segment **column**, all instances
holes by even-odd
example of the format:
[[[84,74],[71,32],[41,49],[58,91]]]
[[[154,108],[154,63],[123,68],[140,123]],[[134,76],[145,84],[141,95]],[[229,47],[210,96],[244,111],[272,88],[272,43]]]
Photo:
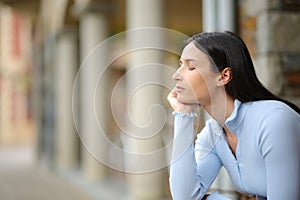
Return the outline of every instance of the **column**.
[[[106,66],[101,65],[107,57],[107,55],[103,50],[101,54],[96,55],[92,50],[104,40],[108,37],[107,22],[105,15],[98,11],[85,9],[80,16],[80,51],[81,63],[85,62],[84,67],[88,66],[89,70],[83,70],[80,75],[80,120],[79,124],[80,128],[80,134],[82,142],[82,166],[83,174],[90,180],[99,180],[105,176],[105,168],[96,158],[100,154],[105,154],[106,150],[105,144],[100,135],[100,128],[98,122],[101,122],[101,127],[104,133],[107,125],[107,115],[108,111],[106,110],[108,106],[106,102],[107,96],[107,76],[105,80],[102,76],[101,79],[101,89],[96,92],[98,80],[100,80],[99,69]],[[95,115],[99,116],[97,120]]]
[[[43,95],[42,100],[42,111],[43,115],[42,116],[41,139],[43,146],[41,150],[43,155],[41,155],[43,159],[40,161],[44,164],[49,168],[51,168],[55,165],[54,156],[54,126],[55,128],[54,119],[54,112],[55,108],[54,95],[54,83],[53,85],[54,77],[54,69],[55,39],[55,35],[52,33],[47,34],[44,39],[43,64],[42,75],[43,79],[42,88]]]
[[[155,129],[160,128],[156,121],[163,121],[162,117],[153,106],[162,104],[161,88],[155,84],[141,85],[154,77],[157,81],[161,81],[161,72],[155,69],[156,64],[160,63],[162,53],[157,50],[146,50],[139,44],[155,42],[164,42],[163,35],[158,32],[156,34],[145,31],[143,34],[128,34],[126,39],[128,47],[140,47],[140,49],[130,54],[128,62],[127,95],[132,99],[128,103],[130,118],[128,124],[130,132],[125,146],[128,147],[128,151],[137,155],[133,160],[125,156],[125,166],[135,166],[137,170],[138,174],[128,174],[130,197],[133,200],[158,200],[162,198],[166,187],[167,187],[165,174],[165,170],[150,170],[150,172],[143,172],[143,170],[154,163],[158,164],[164,161],[164,155],[160,154],[151,161],[140,155],[145,154],[150,154],[160,149],[163,145],[160,134],[155,134]],[[127,0],[127,29],[151,27],[163,27],[163,1],[159,0]]]
[[[202,3],[202,11],[203,27],[203,31],[216,31],[217,29],[217,14],[216,16],[217,10],[217,1],[215,0],[203,0]]]
[[[218,0],[218,6],[217,4],[218,9],[216,13],[217,13],[218,17],[217,23],[217,27],[219,31],[229,31],[236,32],[236,13],[235,0]]]
[[[44,85],[43,78],[43,58],[44,54],[42,48],[42,42],[35,42],[33,45],[33,55],[35,55],[33,59],[34,61],[32,73],[32,101],[36,103],[35,104],[33,110],[33,115],[36,126],[36,133],[34,141],[34,156],[35,162],[40,162],[42,161],[44,146],[44,142],[43,137],[44,139],[43,128],[43,119],[44,115],[43,104],[43,83]]]
[[[78,50],[76,30],[69,29],[71,30],[64,30],[59,33],[56,42],[56,50],[55,77],[56,79],[54,83],[55,85],[55,100],[56,104],[55,121],[55,153],[56,163],[59,168],[63,170],[67,170],[74,169],[78,163],[78,136],[75,129],[73,120],[72,111],[72,93],[75,75],[77,70],[78,64],[77,52]]]
[[[202,10],[203,16],[202,14],[203,22],[203,31],[226,31],[224,30],[236,32],[236,4],[234,0],[203,0]]]

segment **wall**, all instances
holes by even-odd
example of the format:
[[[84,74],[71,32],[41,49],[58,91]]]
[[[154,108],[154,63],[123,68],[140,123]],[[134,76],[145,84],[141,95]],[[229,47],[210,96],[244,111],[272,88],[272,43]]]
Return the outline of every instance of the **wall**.
[[[240,33],[250,49],[251,54],[254,59],[254,62],[258,77],[271,91],[293,102],[299,106],[300,104],[300,33],[300,24],[300,2],[289,0],[268,0],[264,1],[256,0],[244,0],[240,2]]]

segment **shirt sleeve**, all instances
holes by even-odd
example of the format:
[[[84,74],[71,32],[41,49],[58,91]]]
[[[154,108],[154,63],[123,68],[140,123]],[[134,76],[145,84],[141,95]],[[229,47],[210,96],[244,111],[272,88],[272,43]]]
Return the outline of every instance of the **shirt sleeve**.
[[[266,170],[267,192],[267,200],[278,200],[287,199],[296,200],[300,199],[300,119],[299,114],[287,109],[277,108],[267,115],[263,121],[262,121],[259,139],[259,149],[265,162]]]
[[[220,169],[221,165],[220,161],[216,155],[211,152],[205,156],[200,158],[195,158],[195,152],[197,152],[201,149],[198,144],[194,150],[194,123],[193,123],[195,115],[193,114],[185,114],[175,113],[174,132],[174,136],[172,156],[172,163],[170,167],[170,187],[173,200],[181,200],[185,199],[192,200],[200,200],[205,194],[218,173]],[[203,130],[208,130],[204,128]],[[201,135],[203,131],[199,134]],[[198,140],[200,140],[198,136]]]

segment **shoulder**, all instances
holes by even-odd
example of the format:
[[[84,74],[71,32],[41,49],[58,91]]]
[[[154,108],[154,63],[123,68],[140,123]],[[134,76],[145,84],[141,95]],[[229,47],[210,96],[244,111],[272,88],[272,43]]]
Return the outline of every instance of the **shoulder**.
[[[300,119],[300,115],[297,113],[291,108],[286,104],[282,102],[274,100],[263,100],[261,101],[256,101],[244,103],[242,105],[247,108],[247,113],[252,117],[254,117],[259,120],[259,119],[263,119],[264,121],[268,121],[268,119],[272,120],[278,118],[282,120],[280,121]]]
[[[254,129],[255,131],[256,138],[262,152],[266,152],[269,147],[270,150],[272,146],[285,146],[286,149],[288,145],[292,147],[295,142],[300,140],[300,115],[283,102],[275,101],[258,101],[253,103],[249,108],[249,112],[253,114],[252,118],[254,118],[256,125],[257,129]],[[265,147],[265,151],[262,150]]]
[[[276,121],[280,124],[284,124],[295,123],[300,121],[300,117],[298,113],[294,111],[294,110],[284,103],[279,101],[273,100],[260,100],[262,101],[243,102],[245,103],[236,104],[232,115],[227,119],[225,123],[228,127],[232,129],[232,130],[240,128],[248,130],[251,130],[255,132],[263,125],[267,125],[268,126]]]
[[[257,101],[254,101],[243,103],[242,104],[250,107],[251,108],[255,109],[260,108],[264,108],[271,109],[278,108],[289,109],[289,106],[286,104],[280,101],[274,100],[261,100]]]
[[[257,124],[260,129],[269,129],[274,131],[279,130],[291,130],[292,127],[295,131],[300,129],[300,115],[291,108],[286,104],[282,102],[274,100],[265,100],[263,101],[257,101],[253,102],[245,103],[245,106],[248,106],[247,119],[250,121],[255,122],[256,126]]]

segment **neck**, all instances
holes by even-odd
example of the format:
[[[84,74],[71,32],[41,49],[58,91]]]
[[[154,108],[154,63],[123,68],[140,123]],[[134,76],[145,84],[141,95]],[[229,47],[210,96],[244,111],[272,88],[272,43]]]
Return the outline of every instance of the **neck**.
[[[203,106],[205,110],[209,113],[209,115],[213,118],[223,127],[227,118],[232,114],[234,107],[234,99],[232,98],[228,95],[224,95],[218,98],[212,98],[211,102],[207,105]]]

